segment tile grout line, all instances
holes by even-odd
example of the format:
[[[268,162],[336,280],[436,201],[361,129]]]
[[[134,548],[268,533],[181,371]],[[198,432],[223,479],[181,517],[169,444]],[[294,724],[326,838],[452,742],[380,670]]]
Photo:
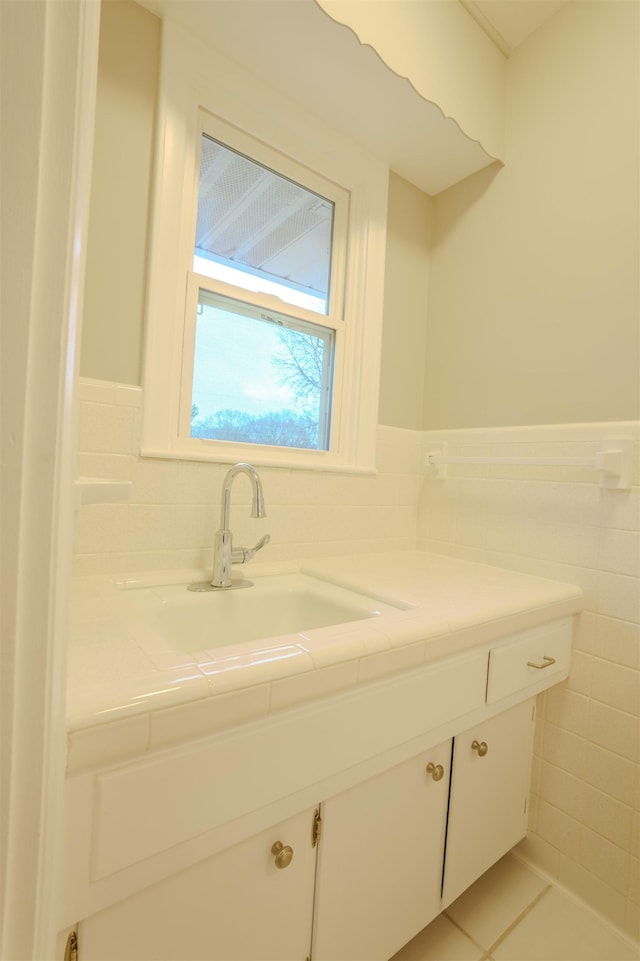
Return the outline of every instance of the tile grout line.
[[[443,913],[449,922],[455,927],[477,948],[482,952],[481,957],[481,961],[483,961],[488,953],[489,949],[482,945],[471,936],[454,918],[447,914],[446,909]]]
[[[551,886],[568,898],[576,905],[585,910],[595,918],[599,924],[608,930],[610,934],[621,940],[635,951],[640,961],[640,953],[638,947],[638,941],[624,929],[616,925],[611,918],[602,913],[595,905],[587,901],[569,888],[558,878],[553,878],[542,867],[534,864],[518,852],[512,851],[513,857],[535,874],[542,880],[547,880]]]
[[[529,904],[511,923],[493,943],[486,950],[486,954],[482,960],[483,961],[491,955],[494,950],[502,944],[507,937],[533,909],[552,888],[553,884],[547,884]]]

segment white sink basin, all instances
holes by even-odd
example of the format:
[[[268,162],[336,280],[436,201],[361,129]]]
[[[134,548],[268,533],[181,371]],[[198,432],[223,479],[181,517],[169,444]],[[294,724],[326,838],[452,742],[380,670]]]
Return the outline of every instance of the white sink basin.
[[[155,635],[160,635],[170,649],[182,652],[195,652],[319,628],[373,617],[399,609],[368,596],[335,586],[308,575],[296,573],[255,577],[252,587],[240,590],[224,590],[200,593],[188,591],[185,585],[156,588],[138,588],[124,592],[135,603],[138,625],[142,615],[141,605],[153,598],[150,612]]]

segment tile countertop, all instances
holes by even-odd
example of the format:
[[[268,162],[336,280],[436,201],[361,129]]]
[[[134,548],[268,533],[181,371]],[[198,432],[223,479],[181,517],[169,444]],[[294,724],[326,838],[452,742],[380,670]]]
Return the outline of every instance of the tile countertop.
[[[123,578],[100,576],[74,578],[72,589],[68,667],[67,720],[70,740],[69,769],[167,745],[242,722],[463,651],[556,618],[581,612],[583,592],[573,585],[426,552],[412,551],[341,556],[278,566],[254,563],[241,572],[251,578],[298,571],[350,590],[365,593],[400,609],[363,620],[194,653],[177,652],[161,641],[131,600],[131,587],[147,587],[160,596],[172,585],[185,585],[206,575],[201,571],[159,572]]]

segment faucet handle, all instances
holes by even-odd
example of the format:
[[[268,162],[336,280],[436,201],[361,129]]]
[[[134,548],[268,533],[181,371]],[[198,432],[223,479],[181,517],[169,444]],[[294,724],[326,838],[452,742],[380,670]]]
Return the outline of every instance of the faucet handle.
[[[258,551],[262,549],[270,540],[270,534],[265,534],[252,549],[242,548],[233,549],[231,553],[231,564],[241,564],[250,561]]]

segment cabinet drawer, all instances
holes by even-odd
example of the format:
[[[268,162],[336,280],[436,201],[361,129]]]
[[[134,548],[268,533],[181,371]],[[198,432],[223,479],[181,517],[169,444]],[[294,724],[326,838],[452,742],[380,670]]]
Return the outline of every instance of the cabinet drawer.
[[[508,643],[490,650],[487,692],[487,703],[495,702],[509,695],[528,688],[536,692],[559,681],[568,674],[570,663],[572,635],[572,618],[565,618],[526,633]]]

